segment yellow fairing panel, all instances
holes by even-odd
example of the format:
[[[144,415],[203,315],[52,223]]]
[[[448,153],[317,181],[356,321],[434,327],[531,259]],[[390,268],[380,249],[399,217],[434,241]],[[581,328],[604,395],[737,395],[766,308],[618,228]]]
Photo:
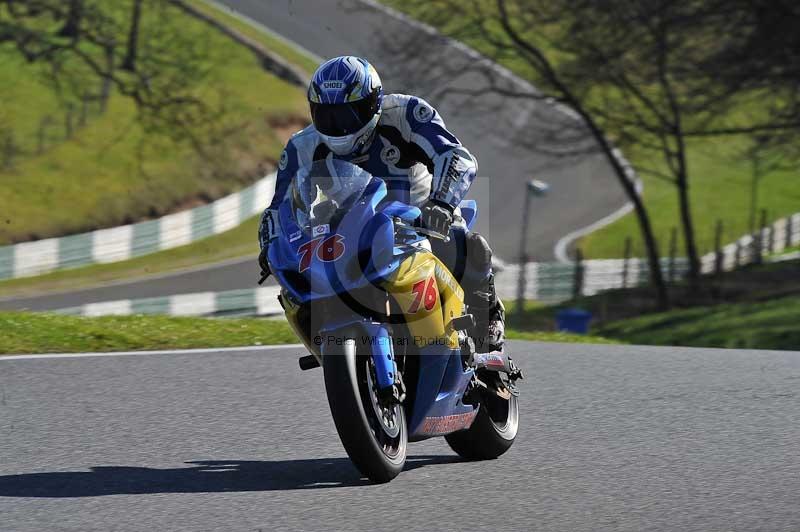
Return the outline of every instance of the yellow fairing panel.
[[[313,354],[321,363],[321,354],[320,345],[313,342],[309,336],[309,332],[303,330],[298,318],[300,307],[291,301],[291,299],[287,297],[282,297],[285,315],[291,327],[310,353]]]
[[[406,258],[385,287],[403,310],[411,334],[420,348],[438,342],[446,341],[450,348],[455,349],[459,347],[457,332],[450,326],[451,320],[464,314],[463,290],[449,271],[432,253],[421,251]]]

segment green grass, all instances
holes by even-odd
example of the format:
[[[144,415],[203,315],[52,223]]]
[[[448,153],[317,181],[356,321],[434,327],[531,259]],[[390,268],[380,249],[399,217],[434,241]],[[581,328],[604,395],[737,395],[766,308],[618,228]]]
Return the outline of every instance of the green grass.
[[[781,251],[767,256],[770,257],[779,257],[785,255],[791,254],[800,251],[800,245],[797,245],[785,248]]]
[[[692,140],[689,145],[689,167],[691,174],[691,194],[690,198],[696,231],[696,240],[701,254],[714,250],[715,227],[718,219],[723,222],[723,245],[732,242],[749,232],[749,213],[751,182],[750,163],[739,158],[738,153],[745,149],[745,141],[739,138]],[[652,221],[654,232],[662,254],[667,254],[672,227],[680,227],[676,188],[663,180],[643,175],[645,201]],[[593,258],[618,257],[624,255],[624,240],[631,236],[634,255],[643,257],[645,253],[635,216],[628,215],[614,223],[583,238],[579,244],[586,256]],[[775,171],[761,179],[759,189],[759,209],[766,208],[770,221],[800,211],[800,188],[797,183],[798,177],[796,171]],[[683,256],[683,237],[678,229],[678,255]],[[626,153],[634,165],[638,159],[637,153]],[[756,221],[761,215],[757,211]]]
[[[41,313],[0,312],[0,354],[46,353],[207,348],[297,343],[298,339],[285,321],[250,318],[222,319],[218,318],[185,318],[158,316],[135,316],[90,318]],[[555,342],[609,342],[598,338],[550,333],[529,334],[520,333],[513,335],[515,339]]]
[[[724,221],[724,243],[730,242],[748,232],[748,211],[750,195],[751,163],[739,156],[746,146],[741,139],[733,138],[692,140],[688,144],[692,212],[695,224],[697,244],[701,253],[713,250],[715,225],[718,219]],[[648,175],[642,175],[644,186],[644,197],[653,223],[654,231],[662,253],[667,253],[671,228],[680,226],[678,215],[677,190],[673,185]],[[587,258],[609,258],[623,256],[625,237],[632,237],[634,255],[643,256],[644,250],[635,216],[631,213],[618,221],[583,238],[579,244]],[[767,209],[770,221],[800,210],[800,190],[796,171],[774,171],[763,176],[759,189],[760,200],[758,207]],[[483,40],[479,32],[471,31],[456,11],[446,18],[435,12],[437,7],[428,3],[410,2],[403,0],[383,0],[384,3],[430,24],[442,23],[437,28],[445,34],[461,40],[478,51],[491,55],[492,47]],[[501,64],[524,78],[535,79],[532,69],[519,55],[507,54],[499,60]],[[644,163],[657,170],[664,170],[659,157],[652,154],[626,151],[625,155],[634,166]],[[496,9],[492,1],[480,2],[481,7],[489,13]],[[678,254],[683,255],[683,238],[678,233]],[[541,38],[537,42],[547,50],[547,43]]]
[[[800,297],[794,296],[769,301],[728,304],[677,310],[631,318],[610,323],[598,329],[598,334],[634,344],[708,347],[800,350]]]
[[[187,245],[143,256],[135,259],[107,264],[99,264],[59,271],[44,275],[0,281],[0,297],[19,297],[57,291],[79,289],[121,280],[131,280],[145,276],[176,271],[201,265],[211,264],[229,259],[252,256],[254,261],[258,253],[257,232],[260,217],[256,216],[228,231]]]
[[[0,313],[0,354],[145,350],[226,347],[294,343],[298,341],[286,322],[251,318],[241,319],[214,319],[153,316],[133,316],[88,318],[50,314],[20,313]]]
[[[186,143],[147,136],[130,99],[114,94],[104,115],[91,107],[86,125],[76,130],[71,140],[64,139],[65,105],[45,83],[39,66],[26,64],[6,46],[0,47],[0,94],[4,103],[0,108],[0,129],[11,132],[20,151],[11,168],[0,170],[0,244],[63,235],[127,223],[186,206],[189,200],[202,201],[226,194],[264,174],[278,158],[286,132],[277,132],[272,123],[305,121],[307,113],[304,91],[264,72],[251,53],[214,29],[171,7],[165,9],[183,35],[193,36],[204,56],[202,68],[208,72],[192,91],[210,106],[225,105],[224,121],[236,128],[221,144],[210,146],[215,155],[212,162],[202,160]],[[260,34],[230,16],[216,12],[221,17],[308,70],[313,63],[279,41]],[[44,153],[37,154],[37,131],[42,118],[49,116],[53,119]]]
[[[516,302],[510,301],[505,304],[507,310],[506,317],[506,338],[514,340],[521,340],[568,343],[586,343],[611,344],[626,343],[620,340],[608,338],[594,332],[585,335],[563,332],[556,332],[555,313],[560,309],[571,305],[556,306],[548,305],[535,301],[526,301],[522,317],[516,308]]]
[[[660,345],[679,345],[703,347],[725,347],[799,350],[800,346],[800,260],[751,266],[718,276],[708,275],[698,289],[682,283],[669,287],[670,299],[677,308],[666,312],[659,311],[649,287],[613,290],[556,305],[544,306],[529,302],[521,318],[516,312],[509,312],[508,323],[516,331],[552,331],[555,327],[555,316],[562,308],[579,307],[592,313],[591,335],[626,343]]]
[[[506,338],[510,340],[520,340],[544,342],[573,343],[606,344],[618,344],[627,343],[623,340],[608,338],[601,335],[592,334],[586,335],[562,332],[529,331],[521,330],[514,328],[509,328],[506,332]]]

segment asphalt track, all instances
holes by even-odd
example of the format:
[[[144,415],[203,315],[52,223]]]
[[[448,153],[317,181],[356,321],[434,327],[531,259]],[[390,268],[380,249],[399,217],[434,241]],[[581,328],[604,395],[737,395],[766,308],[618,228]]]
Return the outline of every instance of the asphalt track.
[[[144,531],[371,530],[704,531],[800,531],[800,352],[782,352],[510,343],[526,374],[521,397],[521,431],[514,447],[497,461],[467,463],[459,461],[440,438],[411,445],[407,469],[389,485],[370,485],[352,468],[337,438],[324,395],[320,370],[300,372],[295,363],[301,348],[80,358],[0,359],[0,531]]]
[[[236,288],[246,288],[256,286],[260,270],[255,257],[243,259],[238,259],[209,266],[204,266],[191,270],[145,277],[130,281],[116,282],[78,290],[69,290],[38,295],[5,299],[0,297],[0,310],[14,310],[25,309],[33,311],[55,310],[79,306],[86,303],[157,297],[168,295],[193,293],[210,291],[217,292],[232,289],[232,285],[237,284]],[[270,278],[266,285],[275,284],[274,279]]]
[[[457,98],[443,96],[442,65],[466,73],[448,79],[449,86],[472,87],[485,85],[484,73],[493,71],[490,65],[466,72],[467,68],[475,68],[476,61],[459,46],[445,42],[414,25],[396,18],[357,0],[222,0],[225,4],[319,56],[328,57],[343,54],[358,54],[369,58],[380,71],[387,91],[417,94],[430,100],[442,113],[449,126],[476,155],[480,165],[480,177],[473,186],[472,195],[478,199],[480,212],[477,229],[486,236],[500,258],[507,261],[517,260],[526,181],[533,177],[548,181],[552,187],[548,197],[534,200],[527,248],[533,260],[553,260],[555,243],[565,235],[595,222],[620,208],[626,202],[604,158],[594,155],[577,160],[548,157],[520,146],[518,142],[544,122],[553,123],[564,120],[566,115],[548,104],[521,103],[497,96],[489,96],[477,102],[465,103]],[[137,280],[86,290],[1,301],[0,309],[19,309],[44,310],[76,306],[92,302],[253,287],[258,275],[253,259],[209,266],[204,270]],[[386,47],[387,36],[399,43],[412,42],[425,49],[424,55],[399,59]]]

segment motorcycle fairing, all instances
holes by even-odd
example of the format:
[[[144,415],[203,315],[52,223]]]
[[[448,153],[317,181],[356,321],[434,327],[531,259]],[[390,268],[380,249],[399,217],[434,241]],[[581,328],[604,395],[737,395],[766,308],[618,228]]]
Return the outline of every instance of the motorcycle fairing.
[[[463,315],[463,290],[449,271],[431,252],[421,250],[404,259],[391,279],[385,284],[385,288],[405,312],[405,322],[418,349],[420,365],[413,410],[410,414],[409,433],[411,438],[421,439],[470,427],[476,411],[474,406],[462,404],[461,400],[473,374],[473,369],[463,370],[458,333],[451,325],[452,319]],[[436,283],[436,297],[429,309],[422,302],[415,306],[416,297],[413,288],[429,282]]]
[[[425,250],[420,250],[401,261],[397,269],[383,286],[397,303],[404,313],[405,321],[414,340],[419,344],[436,341],[445,338],[450,349],[459,349],[458,333],[450,324],[452,319],[462,315],[464,310],[463,297],[463,290],[444,265],[432,253]],[[419,292],[415,292],[415,288],[423,287],[422,299],[427,297],[428,288],[427,283],[431,283],[435,288],[435,299],[432,298],[430,308],[420,298]]]
[[[373,178],[362,196],[341,218],[326,227],[308,228],[299,228],[292,215],[291,200],[284,201],[279,208],[279,222],[282,230],[269,246],[269,261],[279,282],[292,298],[301,303],[351,292],[370,284],[376,285],[382,282],[396,270],[402,259],[416,250],[409,246],[395,246],[394,217],[413,219],[419,215],[416,207],[403,205],[396,202],[382,202],[386,196],[386,185],[382,180]],[[344,249],[341,256],[332,261],[320,260],[313,249],[307,249],[311,242],[331,235],[339,235]],[[311,253],[310,263],[300,266],[304,253]]]
[[[395,384],[396,372],[392,341],[387,325],[354,312],[328,312],[319,331],[319,343],[308,336],[318,331],[303,331],[298,318],[300,309],[316,300],[346,299],[353,293],[370,285],[388,292],[402,310],[410,334],[424,342],[433,340],[432,345],[419,345],[420,367],[413,405],[408,405],[410,437],[420,439],[469,427],[477,409],[460,401],[473,375],[473,369],[465,370],[461,361],[458,332],[450,325],[453,319],[464,314],[463,290],[443,264],[431,253],[413,244],[423,239],[411,229],[400,229],[409,233],[402,243],[395,240],[395,218],[408,222],[419,217],[419,208],[386,200],[386,184],[373,177],[359,200],[330,225],[306,228],[299,227],[292,214],[291,200],[284,201],[279,208],[280,233],[269,246],[269,262],[283,289],[282,298],[288,321],[312,353],[321,358],[328,337],[358,330],[369,340],[379,388]],[[344,248],[335,261],[314,256],[300,272],[301,249],[316,239],[339,235]],[[410,313],[416,295],[412,289],[421,282],[425,288],[432,283],[437,293]],[[476,212],[474,202],[463,202],[461,214],[467,226],[473,224]]]
[[[460,350],[450,350],[442,351],[441,347],[431,346],[420,350],[420,368],[415,401],[409,424],[409,438],[417,440],[468,428],[474,419],[477,410],[476,406],[463,404],[462,399],[473,374],[473,369],[464,369],[461,361]]]

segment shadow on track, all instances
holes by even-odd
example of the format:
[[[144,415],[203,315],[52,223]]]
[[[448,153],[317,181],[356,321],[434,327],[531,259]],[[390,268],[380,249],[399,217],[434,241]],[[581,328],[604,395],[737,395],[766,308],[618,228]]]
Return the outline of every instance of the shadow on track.
[[[109,466],[92,467],[90,471],[32,473],[0,476],[0,497],[24,497],[63,498],[129,494],[235,492],[330,488],[369,485],[369,481],[363,478],[347,458],[270,461],[190,461],[191,467],[160,469],[141,467]],[[405,471],[429,465],[452,463],[461,460],[456,456],[408,456]]]

